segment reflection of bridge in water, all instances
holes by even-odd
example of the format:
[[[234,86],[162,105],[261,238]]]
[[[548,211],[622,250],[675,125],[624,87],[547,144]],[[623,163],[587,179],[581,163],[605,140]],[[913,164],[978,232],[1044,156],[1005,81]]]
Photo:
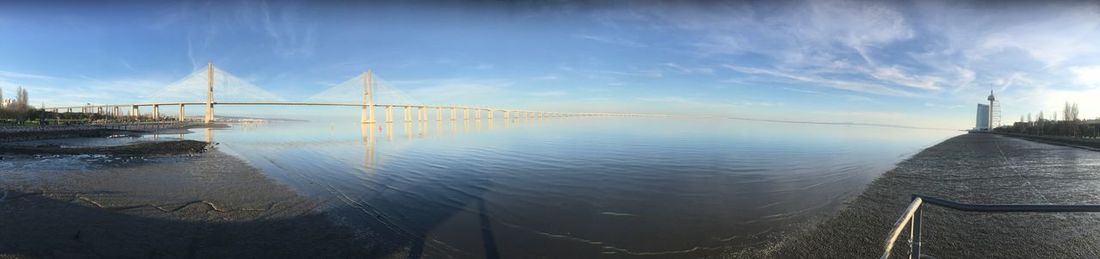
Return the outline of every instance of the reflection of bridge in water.
[[[248,145],[279,149],[292,148],[343,145],[362,145],[364,152],[362,168],[366,174],[373,175],[375,167],[379,162],[375,151],[379,141],[392,143],[412,141],[435,137],[443,137],[466,133],[476,133],[494,129],[494,124],[500,124],[504,129],[513,128],[521,128],[525,126],[536,126],[557,119],[553,117],[532,117],[528,119],[514,117],[510,119],[494,121],[476,119],[468,121],[454,120],[433,122],[429,121],[401,123],[358,124],[359,130],[359,139],[314,140],[292,141],[281,140],[277,142],[248,143]],[[196,134],[192,139],[204,141],[210,143],[217,143],[216,133],[222,130],[212,127],[198,128]],[[154,140],[158,140],[163,136],[173,136],[179,139],[188,139],[185,135],[193,133],[171,131],[167,133],[154,131],[149,134]],[[247,131],[262,124],[242,123],[234,123],[236,129]]]
[[[204,123],[209,123],[215,120],[214,113],[214,106],[316,106],[361,107],[361,122],[365,124],[376,123],[375,114],[377,106],[383,109],[385,123],[395,122],[394,108],[403,108],[403,121],[407,123],[415,121],[426,122],[432,120],[429,115],[434,111],[435,121],[443,121],[445,116],[451,121],[460,120],[481,120],[483,113],[488,120],[493,120],[496,114],[502,115],[505,120],[516,118],[566,117],[585,116],[638,116],[642,114],[612,113],[536,111],[530,110],[490,108],[452,105],[394,104],[374,104],[373,82],[373,74],[369,71],[362,75],[362,103],[334,102],[299,102],[277,101],[215,101],[214,96],[214,67],[210,63],[207,68],[206,102],[185,101],[149,102],[126,104],[111,104],[51,107],[45,108],[45,110],[58,113],[93,113],[122,118],[127,117],[137,119],[149,118],[154,120],[173,119],[161,113],[161,107],[175,107],[179,109],[174,120],[186,121],[186,106],[203,105],[205,109]],[[145,116],[142,115],[142,107],[150,107],[152,112]]]

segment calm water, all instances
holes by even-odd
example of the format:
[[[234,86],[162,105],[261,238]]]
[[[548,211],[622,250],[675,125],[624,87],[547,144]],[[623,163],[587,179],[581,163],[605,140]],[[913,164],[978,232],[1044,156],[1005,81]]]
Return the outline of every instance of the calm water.
[[[198,139],[213,138],[223,150],[249,161],[273,178],[326,203],[326,209],[351,226],[374,230],[389,240],[403,240],[414,253],[476,257],[497,254],[504,257],[570,257],[658,255],[692,257],[758,248],[836,211],[867,184],[905,158],[959,132],[854,126],[834,126],[713,119],[631,118],[574,118],[534,121],[463,123],[400,123],[363,128],[357,123],[282,123],[197,132],[184,137]]]
[[[837,126],[710,119],[640,118],[579,118],[505,122],[498,118],[494,123],[397,123],[391,129],[382,124],[363,129],[357,122],[325,123],[280,123],[215,130],[198,130],[184,138],[217,141],[220,149],[244,159],[275,179],[325,204],[324,209],[344,223],[404,244],[404,249],[427,256],[482,257],[498,255],[506,258],[639,257],[658,255],[666,257],[694,257],[761,248],[838,210],[875,178],[905,158],[960,132],[855,126]]]

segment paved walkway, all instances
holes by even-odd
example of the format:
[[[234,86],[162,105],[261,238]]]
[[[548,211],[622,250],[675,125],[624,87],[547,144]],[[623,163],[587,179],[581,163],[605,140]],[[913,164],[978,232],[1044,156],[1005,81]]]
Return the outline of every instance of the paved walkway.
[[[816,228],[782,243],[774,255],[783,258],[877,258],[882,252],[883,242],[890,228],[910,201],[910,195],[916,193],[967,203],[1002,204],[1100,204],[1100,152],[1046,144],[991,134],[963,134],[924,150],[873,182],[866,191],[835,217],[825,221]],[[1100,213],[1020,213],[1004,214],[959,212],[926,205],[924,212],[924,253],[940,258],[1100,258]],[[899,241],[894,254],[899,259],[909,253],[904,241]],[[902,239],[908,236],[907,229]]]

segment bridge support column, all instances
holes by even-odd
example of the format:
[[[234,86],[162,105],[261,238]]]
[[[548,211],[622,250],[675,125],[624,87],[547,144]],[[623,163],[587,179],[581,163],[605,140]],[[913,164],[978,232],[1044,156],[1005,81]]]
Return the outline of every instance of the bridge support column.
[[[451,111],[450,118],[451,121],[455,121],[456,119],[457,112],[457,108],[455,107],[451,107]]]
[[[392,123],[393,121],[393,107],[392,105],[388,105],[384,107],[385,118],[385,122],[388,123]]]
[[[375,123],[374,105],[372,93],[372,86],[373,82],[371,70],[368,70],[364,76],[364,92],[362,112],[362,123],[367,124],[371,124]],[[373,131],[370,132],[373,134]]]
[[[481,109],[474,109],[475,115],[475,120],[480,120],[481,118]]]
[[[213,99],[213,70],[212,63],[208,63],[208,85],[207,92],[206,109],[206,113],[204,119],[204,123],[209,123],[214,120]]]
[[[418,122],[422,122],[425,121],[424,107],[422,106],[418,106],[416,111],[417,113],[417,120]]]
[[[131,116],[136,119],[137,118],[141,117],[140,116],[139,106],[135,105],[132,105],[131,108]]]
[[[152,108],[152,116],[154,120],[159,120],[160,118],[159,109],[159,105],[153,105]]]
[[[405,106],[404,109],[404,122],[409,123],[407,122],[411,122],[412,118],[411,113],[411,108],[413,108],[409,106]]]
[[[185,105],[181,103],[180,103],[178,108],[179,108],[178,118],[177,118],[179,122],[185,121]]]
[[[495,111],[491,109],[486,109],[487,115],[487,117],[489,120],[493,120],[494,119],[494,115]]]
[[[470,118],[469,113],[469,109],[467,108],[463,108],[463,119],[465,120],[469,120]]]
[[[437,107],[437,112],[436,110],[437,116],[436,115],[437,121],[442,121],[443,108],[441,107]]]

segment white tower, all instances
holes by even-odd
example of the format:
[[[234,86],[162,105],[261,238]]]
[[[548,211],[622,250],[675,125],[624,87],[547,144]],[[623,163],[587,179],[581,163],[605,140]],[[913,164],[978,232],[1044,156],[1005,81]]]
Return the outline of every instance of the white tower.
[[[989,112],[988,129],[992,130],[996,127],[1000,126],[1000,110],[999,103],[996,99],[994,95],[993,90],[991,90],[990,95],[986,98],[990,102],[989,107]]]

